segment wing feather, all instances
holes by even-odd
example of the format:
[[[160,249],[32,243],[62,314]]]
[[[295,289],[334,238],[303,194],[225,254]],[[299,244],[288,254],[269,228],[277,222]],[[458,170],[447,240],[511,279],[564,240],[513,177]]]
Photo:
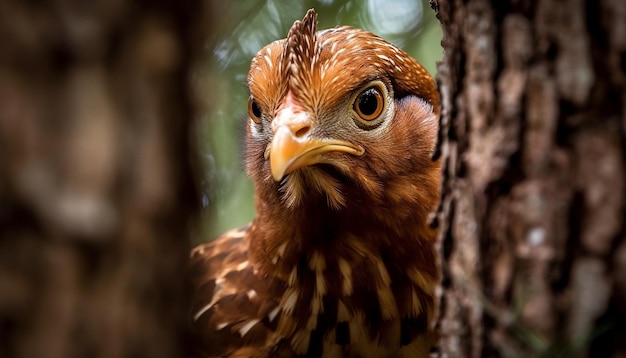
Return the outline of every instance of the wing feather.
[[[191,252],[190,273],[194,290],[192,297],[192,329],[199,344],[203,349],[202,354],[212,356],[257,356],[259,354],[249,355],[250,351],[261,352],[258,350],[265,346],[276,326],[273,322],[277,313],[277,302],[268,295],[269,289],[265,280],[260,280],[254,273],[254,269],[248,259],[248,226],[229,231],[213,241],[198,246]]]

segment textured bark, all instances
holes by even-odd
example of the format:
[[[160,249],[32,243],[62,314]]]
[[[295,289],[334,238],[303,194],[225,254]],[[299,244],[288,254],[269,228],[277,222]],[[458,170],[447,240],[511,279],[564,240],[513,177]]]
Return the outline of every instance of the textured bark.
[[[431,2],[443,24],[445,54],[437,75],[442,96],[441,138],[445,177],[440,217],[444,263],[440,353],[441,357],[526,356],[626,356],[626,247],[625,207],[626,99],[626,2],[619,0],[584,1],[580,0],[440,0]]]
[[[0,357],[185,357],[186,292],[184,275],[188,253],[188,224],[197,204],[189,157],[189,131],[194,108],[189,83],[193,55],[200,46],[200,25],[201,3],[106,1],[79,2],[61,1],[39,2],[13,0],[0,2],[0,170]]]

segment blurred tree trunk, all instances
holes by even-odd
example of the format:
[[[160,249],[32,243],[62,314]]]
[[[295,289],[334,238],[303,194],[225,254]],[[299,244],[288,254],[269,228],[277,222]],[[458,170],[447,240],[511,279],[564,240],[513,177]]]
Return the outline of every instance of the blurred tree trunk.
[[[437,76],[442,94],[442,136],[445,178],[441,211],[444,264],[440,351],[443,357],[541,356],[622,357],[626,355],[626,275],[625,155],[626,151],[626,0],[583,1],[579,0],[431,0],[444,28],[444,59]]]
[[[194,111],[190,88],[190,69],[194,53],[201,48],[200,37],[203,10],[199,1],[176,2],[156,1],[57,1],[39,2],[12,0],[0,2],[0,228],[0,357],[182,357],[188,353],[185,342],[186,292],[184,274],[188,252],[189,221],[196,210],[196,194],[192,177],[189,132]]]

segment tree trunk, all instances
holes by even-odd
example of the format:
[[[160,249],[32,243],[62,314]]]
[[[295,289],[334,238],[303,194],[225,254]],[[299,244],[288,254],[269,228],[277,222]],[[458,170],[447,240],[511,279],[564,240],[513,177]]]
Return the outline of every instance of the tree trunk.
[[[186,306],[185,272],[189,242],[189,220],[195,212],[197,196],[192,179],[189,132],[194,111],[190,93],[190,69],[194,53],[201,48],[199,27],[202,2],[135,1],[43,2],[13,0],[0,2],[0,176],[0,357],[182,357],[188,354],[185,342]]]
[[[444,55],[438,76],[442,98],[441,138],[445,177],[440,215],[444,274],[441,319],[440,355],[444,357],[539,356],[622,357],[626,355],[626,233],[625,221],[626,85],[626,0],[583,1],[579,0],[432,0],[432,4],[442,22]]]

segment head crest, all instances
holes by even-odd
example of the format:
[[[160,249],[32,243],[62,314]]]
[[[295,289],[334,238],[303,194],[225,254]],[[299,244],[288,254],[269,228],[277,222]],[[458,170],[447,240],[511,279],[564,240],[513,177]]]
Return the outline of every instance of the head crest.
[[[290,30],[286,39],[284,54],[287,64],[287,76],[290,89],[299,93],[305,92],[303,86],[308,83],[311,83],[312,70],[316,61],[319,59],[319,50],[316,44],[317,15],[314,9],[309,9],[302,20],[295,21]]]

